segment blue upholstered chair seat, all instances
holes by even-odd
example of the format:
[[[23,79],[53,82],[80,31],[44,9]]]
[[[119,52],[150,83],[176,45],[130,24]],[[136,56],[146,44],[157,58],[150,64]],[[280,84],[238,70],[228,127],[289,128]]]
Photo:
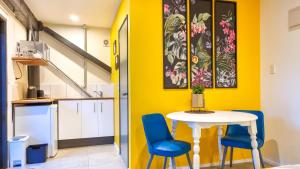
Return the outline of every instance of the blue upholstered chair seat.
[[[234,147],[248,149],[252,149],[250,136],[227,136],[223,137],[221,141],[222,145],[224,145],[226,147]],[[257,138],[258,148],[260,149],[263,145],[264,143],[262,139]]]
[[[248,127],[246,127],[238,125],[228,125],[227,130],[225,136],[221,139],[221,143],[224,147],[224,151],[223,156],[221,169],[224,169],[227,151],[228,147],[232,148],[231,149],[230,158],[230,167],[232,167],[233,151],[234,148],[252,149],[251,140],[250,136],[248,132]],[[262,167],[264,169],[264,165],[262,156],[260,148],[263,146],[264,142],[265,135],[264,128],[264,116],[263,112],[259,111],[243,110],[236,110],[239,112],[243,112],[255,115],[259,118],[256,120],[257,134],[257,140],[259,155]]]
[[[189,143],[182,141],[174,140],[171,140],[167,141],[161,141],[154,143],[153,144],[151,150],[150,150],[153,154],[161,156],[174,157],[182,155],[188,153],[191,149],[191,147]]]
[[[148,149],[151,155],[149,160],[148,162],[147,169],[151,169],[150,168],[154,155],[161,156],[165,157],[163,168],[164,169],[166,169],[167,161],[168,158],[171,158],[172,168],[172,169],[176,169],[175,159],[174,158],[181,155],[186,154],[190,169],[192,169],[191,161],[188,153],[191,149],[191,145],[188,143],[183,141],[175,140],[174,139],[171,134],[169,130],[166,122],[163,115],[158,113],[153,114],[143,115],[142,120],[147,141]]]

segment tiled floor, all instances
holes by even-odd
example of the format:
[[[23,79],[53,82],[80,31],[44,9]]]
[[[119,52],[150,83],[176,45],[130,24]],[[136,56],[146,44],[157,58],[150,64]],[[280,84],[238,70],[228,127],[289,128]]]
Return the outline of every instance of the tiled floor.
[[[26,169],[124,169],[127,167],[123,167],[123,163],[120,157],[117,153],[113,145],[104,145],[102,146],[95,146],[89,147],[75,148],[59,150],[58,155],[54,158],[48,159],[46,163],[42,164],[29,165]]]
[[[59,150],[57,157],[48,159],[46,163],[40,164],[30,165],[25,169],[126,169],[126,167],[124,166],[120,156],[117,153],[113,145],[105,145],[101,146],[96,146],[77,148]],[[225,169],[252,169],[252,163],[245,163],[243,164],[234,164],[232,168],[226,165]],[[219,169],[219,167],[209,167],[205,169]],[[266,167],[270,167],[270,166],[266,164]]]
[[[252,163],[245,163],[241,164],[233,164],[232,168],[229,167],[229,165],[224,168],[227,169],[253,169],[253,167]],[[221,167],[208,167],[210,168],[205,168],[208,169],[218,169]],[[265,165],[266,168],[272,167],[270,165],[266,164]]]

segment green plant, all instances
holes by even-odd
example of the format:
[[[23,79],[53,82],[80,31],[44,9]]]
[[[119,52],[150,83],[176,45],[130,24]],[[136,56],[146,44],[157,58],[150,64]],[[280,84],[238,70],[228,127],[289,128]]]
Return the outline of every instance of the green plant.
[[[195,94],[203,94],[205,90],[205,87],[203,85],[199,84],[197,85],[195,85],[192,89],[192,93]]]

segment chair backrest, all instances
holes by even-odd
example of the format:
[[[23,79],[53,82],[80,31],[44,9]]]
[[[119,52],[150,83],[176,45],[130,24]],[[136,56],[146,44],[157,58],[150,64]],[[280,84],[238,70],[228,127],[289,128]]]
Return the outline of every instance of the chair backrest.
[[[150,146],[151,147],[153,143],[160,141],[167,140],[173,140],[173,138],[171,135],[166,122],[163,115],[161,114],[155,113],[157,114],[152,114],[144,115],[142,118],[142,120],[146,137],[148,146]]]
[[[243,112],[253,114],[257,116],[258,118],[256,122],[257,124],[257,138],[262,139],[264,142],[265,137],[264,124],[264,117],[263,112],[259,111],[243,110],[233,110],[236,111]],[[249,135],[247,127],[243,127],[239,125],[229,125],[226,132],[226,135],[230,136],[243,135]]]

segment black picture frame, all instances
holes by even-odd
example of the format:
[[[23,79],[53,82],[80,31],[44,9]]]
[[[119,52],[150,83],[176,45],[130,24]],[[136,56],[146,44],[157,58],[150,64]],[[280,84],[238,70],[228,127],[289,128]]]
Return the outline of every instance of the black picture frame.
[[[215,3],[215,31],[214,29],[215,35],[215,48],[214,52],[215,58],[215,88],[238,88],[238,53],[237,40],[238,35],[237,28],[237,3],[232,1],[225,1],[217,0]],[[232,14],[232,18],[234,23],[232,24],[234,32],[235,32],[235,40],[233,44],[235,45],[234,50],[235,50],[233,63],[229,69],[234,72],[235,76],[228,81],[230,81],[234,80],[235,81],[233,84],[227,85],[221,84],[218,79],[219,79],[219,72],[218,67],[219,69],[220,65],[218,62],[222,63],[219,58],[218,49],[220,45],[219,46],[219,41],[218,41],[220,37],[218,35],[225,31],[221,30],[220,29],[221,25],[220,24],[220,17],[222,17],[222,15],[229,15],[229,10],[230,8],[233,13]],[[234,67],[233,69],[232,67],[233,65]]]
[[[179,12],[180,15],[184,17],[185,23],[183,27],[185,34],[184,36],[186,37],[185,42],[183,42],[186,48],[187,49],[181,49],[183,52],[185,56],[185,60],[180,60],[183,65],[183,66],[180,70],[181,70],[185,71],[185,78],[181,80],[183,81],[181,86],[173,83],[171,79],[166,76],[169,74],[170,70],[166,70],[170,67],[171,67],[172,74],[174,71],[172,66],[176,65],[174,64],[170,64],[166,55],[166,45],[167,47],[166,41],[167,37],[165,35],[167,17],[165,15],[165,10],[168,5],[171,8],[173,7],[169,4],[176,2],[173,0],[163,0],[162,3],[162,14],[163,20],[162,18],[163,38],[163,88],[166,89],[188,89],[189,85],[188,86],[189,81],[188,76],[188,59],[187,44],[188,46],[187,37],[187,1],[189,0],[182,0],[181,2],[184,7],[183,6],[184,11]],[[181,71],[177,71],[175,72],[180,72],[183,74]],[[177,5],[175,7],[179,9]],[[169,9],[172,10],[174,10],[173,9]],[[175,74],[178,75],[178,73]]]
[[[213,37],[213,2],[210,0],[189,0],[190,2],[190,11],[189,9],[190,14],[190,18],[189,22],[190,26],[190,88],[193,88],[193,69],[194,66],[198,68],[201,61],[197,55],[195,53],[195,48],[197,47],[194,47],[198,42],[201,36],[206,36],[207,40],[206,38],[204,42],[203,48],[206,49],[204,54],[206,55],[207,54],[210,58],[207,74],[212,73],[209,75],[205,75],[210,77],[209,82],[194,82],[198,84],[199,83],[205,87],[206,88],[213,88],[214,84],[214,64]],[[199,17],[199,16],[202,12],[202,14],[206,13],[210,14],[210,17],[205,21],[206,31],[193,36],[194,33],[192,23],[193,25],[194,16]],[[199,64],[198,65],[192,61],[196,55],[199,60]],[[208,47],[206,43],[209,43],[210,47],[210,49],[205,47]],[[210,32],[210,36],[208,35]]]

